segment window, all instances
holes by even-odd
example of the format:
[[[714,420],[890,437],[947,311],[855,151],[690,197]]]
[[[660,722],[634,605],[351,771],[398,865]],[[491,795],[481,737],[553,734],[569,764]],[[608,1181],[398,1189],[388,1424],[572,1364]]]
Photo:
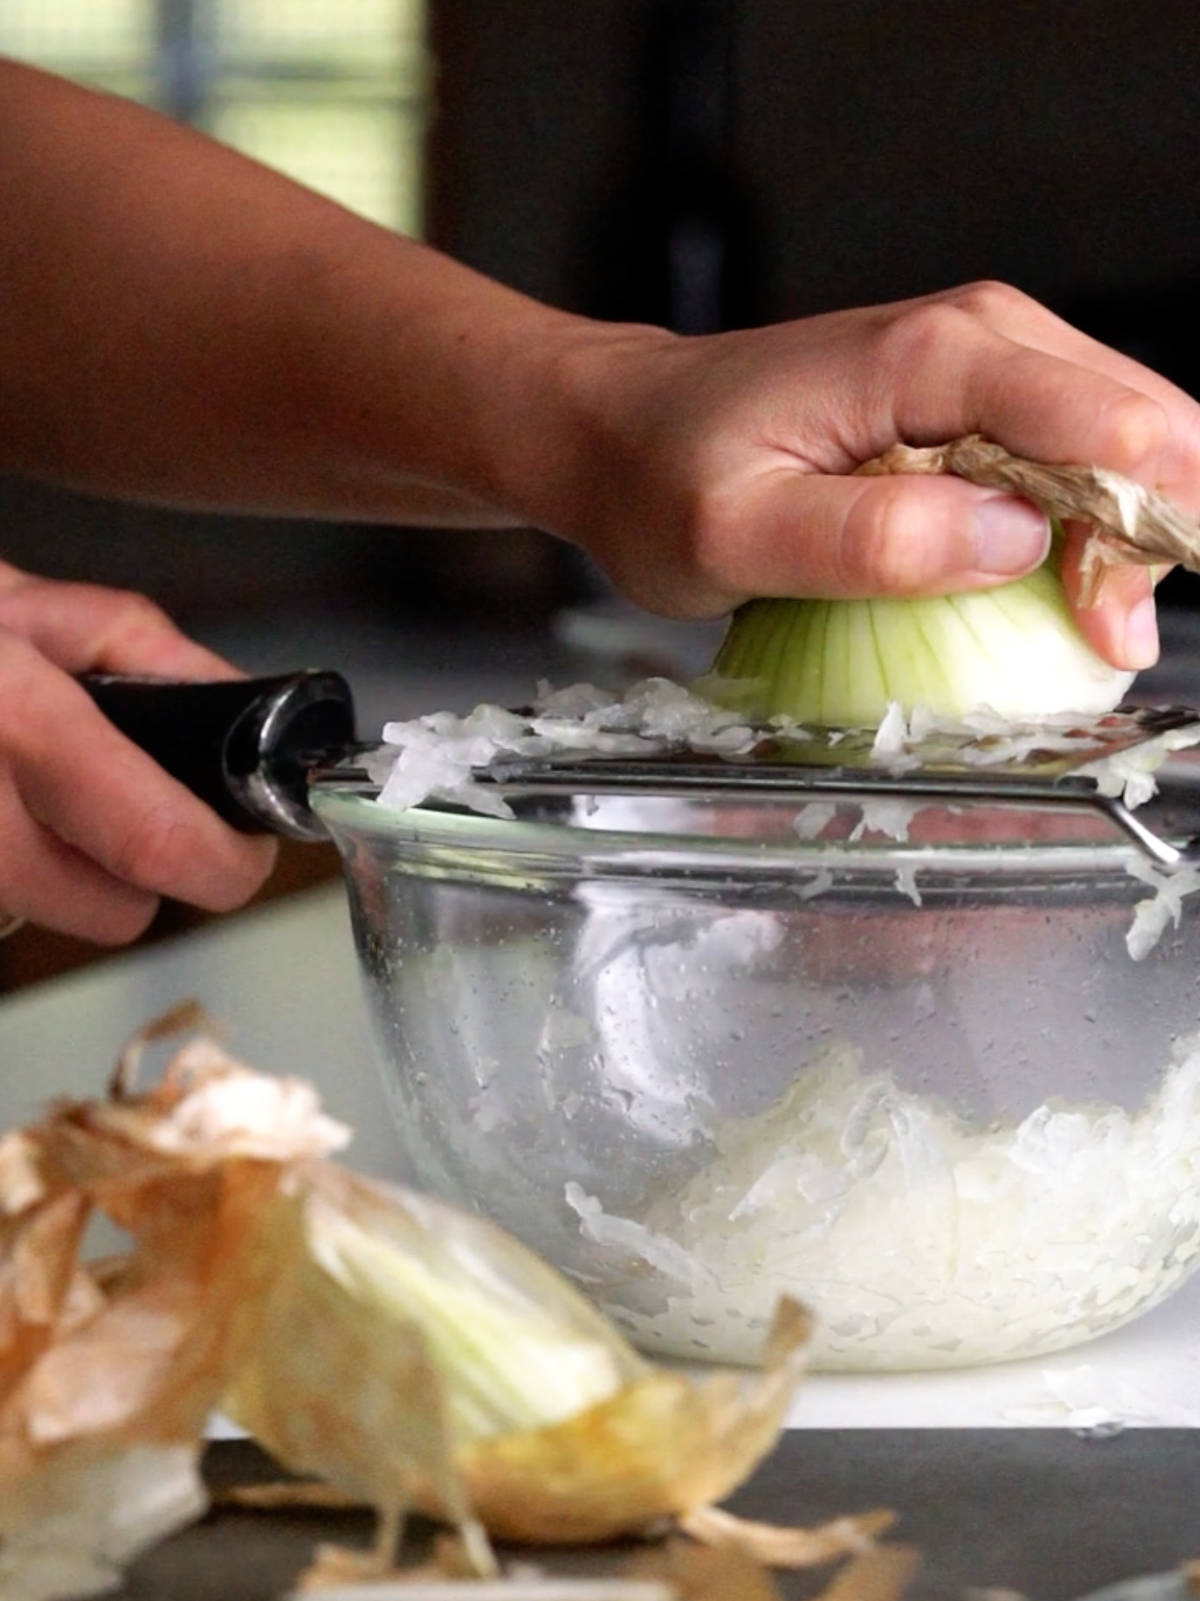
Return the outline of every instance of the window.
[[[425,0],[4,0],[0,10],[0,52],[152,104],[390,227],[420,234],[423,208],[423,148],[429,101]]]

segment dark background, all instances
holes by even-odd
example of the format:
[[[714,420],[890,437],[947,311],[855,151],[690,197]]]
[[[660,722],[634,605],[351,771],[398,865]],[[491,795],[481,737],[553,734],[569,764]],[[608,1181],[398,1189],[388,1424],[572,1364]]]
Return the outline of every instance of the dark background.
[[[443,83],[436,135],[435,235],[449,250],[545,299],[621,315],[662,315],[653,254],[666,219],[684,221],[699,189],[723,186],[737,286],[731,321],[762,321],[922,293],[977,277],[1001,277],[1123,341],[1140,343],[1183,381],[1195,370],[1195,339],[1178,324],[1200,262],[1200,75],[1200,17],[1186,0],[1145,7],[1112,1],[978,0],[694,0],[680,4],[601,0],[570,9],[540,0],[458,0],[435,11]]]

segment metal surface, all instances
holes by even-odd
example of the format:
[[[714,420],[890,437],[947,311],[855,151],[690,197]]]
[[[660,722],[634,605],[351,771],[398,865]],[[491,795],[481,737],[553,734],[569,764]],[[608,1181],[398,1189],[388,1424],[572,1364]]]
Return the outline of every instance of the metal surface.
[[[513,792],[531,784],[598,794],[793,793],[804,799],[856,799],[882,797],[945,803],[973,802],[1009,807],[1091,809],[1105,815],[1160,867],[1175,868],[1200,859],[1200,838],[1168,839],[1119,796],[1105,793],[1097,773],[1085,770],[1172,739],[1200,739],[1200,720],[1192,707],[1154,707],[1121,710],[1069,729],[1047,729],[1045,745],[1029,744],[1017,756],[1004,755],[1006,741],[970,730],[938,731],[896,753],[877,753],[873,731],[820,731],[787,738],[767,729],[753,751],[738,756],[698,755],[687,749],[670,749],[657,756],[569,756],[532,759],[497,759],[482,777]],[[1199,810],[1186,832],[1200,831]]]
[[[1183,812],[1185,839],[1169,838],[1145,815],[1135,816],[1121,796],[1107,793],[1095,768],[1107,760],[1200,740],[1200,719],[1190,707],[1124,709],[1076,726],[1015,731],[1000,738],[967,726],[938,729],[897,751],[879,751],[877,736],[869,730],[782,733],[767,728],[744,755],[713,755],[647,736],[645,754],[615,756],[576,753],[536,758],[498,756],[475,777],[514,793],[529,785],[598,794],[794,794],[800,803],[814,798],[926,800],[949,805],[972,801],[1005,806],[1087,808],[1102,812],[1161,868],[1189,864],[1200,855],[1199,805]],[[363,791],[371,784],[355,734],[355,713],[350,687],[337,672],[305,669],[278,677],[202,684],[88,674],[81,681],[110,720],[236,827],[271,830],[303,840],[322,840],[325,830],[309,806],[309,787]]]
[[[569,782],[573,773],[627,772],[644,785],[651,779],[667,781],[680,766],[741,782],[751,775],[762,775],[762,782],[807,786],[811,775],[843,772],[866,777],[869,782],[887,782],[912,773],[981,786],[981,793],[991,793],[991,784],[1040,782],[1050,784],[1114,755],[1127,754],[1160,739],[1194,728],[1200,736],[1200,711],[1190,706],[1144,706],[1118,709],[1093,720],[1057,725],[1002,726],[1003,732],[989,730],[986,723],[933,725],[926,734],[905,740],[902,752],[881,749],[877,729],[815,729],[789,733],[765,726],[752,750],[745,754],[696,756],[682,745],[666,750],[661,757],[612,757],[594,755],[502,760],[494,764],[498,779],[558,776]],[[1005,755],[1006,746],[1024,747],[1019,755]]]

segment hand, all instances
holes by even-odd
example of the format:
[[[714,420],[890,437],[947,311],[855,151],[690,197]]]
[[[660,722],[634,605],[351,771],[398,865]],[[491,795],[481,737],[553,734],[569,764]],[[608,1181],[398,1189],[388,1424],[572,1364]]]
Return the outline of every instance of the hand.
[[[236,833],[108,723],[72,675],[91,670],[191,678],[236,676],[228,663],[184,637],[160,610],[142,597],[93,586],[42,580],[0,562],[0,912],[106,945],[129,941],[145,929],[164,894],[213,911],[232,909],[249,898],[267,877],[274,859],[274,843]]]
[[[948,478],[852,478],[853,468],[898,441],[930,445],[976,431],[1017,453],[1045,461],[1104,465],[1164,492],[1191,512],[1200,512],[1200,407],[1165,380],[1083,335],[1016,290],[986,282],[891,306],[843,312],[749,332],[685,339],[637,327],[598,331],[574,361],[571,401],[583,435],[566,486],[545,521],[592,552],[624,591],[651,609],[674,615],[714,615],[753,595],[855,596],[966,591],[1016,578],[1038,564],[1047,553],[1047,522],[1029,503]],[[1085,531],[1072,529],[1063,574],[1082,630],[1099,653],[1118,666],[1137,669],[1157,659],[1151,575],[1145,568],[1123,567],[1106,578],[1097,605],[1079,606],[1079,559]]]

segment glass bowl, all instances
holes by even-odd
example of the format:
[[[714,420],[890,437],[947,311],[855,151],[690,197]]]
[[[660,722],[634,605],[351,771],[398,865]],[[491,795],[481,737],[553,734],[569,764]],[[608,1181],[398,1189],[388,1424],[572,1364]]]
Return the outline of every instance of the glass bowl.
[[[777,796],[580,794],[528,784],[510,796],[517,816],[504,820],[431,804],[391,813],[351,786],[318,790],[313,804],[344,857],[355,937],[405,1179],[491,1216],[577,1280],[643,1349],[701,1361],[754,1362],[779,1295],[802,1300],[816,1314],[815,1364],[826,1369],[920,1369],[1028,1357],[1082,1342],[1138,1315],[1177,1287],[1200,1255],[1200,922],[1189,900],[1156,903],[1168,926],[1141,961],[1126,944],[1138,906],[1157,894],[1147,859],[1092,812],[806,803]]]

